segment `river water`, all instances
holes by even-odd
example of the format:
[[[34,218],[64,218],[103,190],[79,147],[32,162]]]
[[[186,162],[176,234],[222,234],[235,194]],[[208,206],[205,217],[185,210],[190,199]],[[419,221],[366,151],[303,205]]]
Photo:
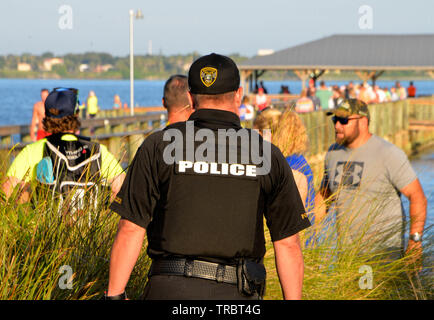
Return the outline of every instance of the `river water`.
[[[426,226],[426,241],[431,241],[431,247],[434,243],[433,239],[434,233],[434,150],[432,149],[416,157],[411,158],[411,163],[413,167],[417,174],[423,188],[428,201],[427,218],[425,228]],[[409,204],[406,198],[402,196],[403,203],[408,215],[408,206]]]

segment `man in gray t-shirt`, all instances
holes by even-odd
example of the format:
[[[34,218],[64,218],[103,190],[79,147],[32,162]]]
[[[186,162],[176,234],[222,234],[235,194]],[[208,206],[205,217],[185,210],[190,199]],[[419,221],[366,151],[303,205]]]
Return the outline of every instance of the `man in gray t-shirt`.
[[[367,105],[362,101],[355,99],[347,99],[329,113],[334,115],[332,119],[335,125],[336,143],[330,147],[325,159],[325,174],[320,188],[325,198],[333,199],[333,207],[337,217],[337,229],[349,243],[362,240],[364,245],[369,246],[376,245],[391,248],[403,248],[403,238],[404,216],[400,197],[401,193],[408,197],[410,202],[410,237],[408,249],[417,249],[421,251],[421,238],[426,217],[426,199],[419,181],[404,152],[394,145],[369,132],[369,113]]]

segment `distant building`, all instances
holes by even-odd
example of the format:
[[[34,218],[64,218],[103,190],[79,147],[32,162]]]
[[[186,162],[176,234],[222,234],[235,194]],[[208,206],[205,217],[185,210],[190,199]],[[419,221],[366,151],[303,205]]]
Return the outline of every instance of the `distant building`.
[[[84,72],[88,70],[89,69],[89,65],[87,64],[80,64],[79,69],[80,72]]]
[[[270,55],[274,53],[274,50],[272,49],[259,49],[257,53],[258,56],[263,56]]]
[[[26,72],[27,71],[32,71],[32,66],[30,64],[26,63],[18,63],[17,68],[18,71]]]
[[[182,67],[184,71],[188,71],[190,69],[191,63],[185,63]]]
[[[53,66],[56,65],[65,63],[64,62],[64,60],[59,58],[48,58],[43,61],[43,65],[42,69],[46,71],[51,71]]]
[[[113,65],[109,64],[104,64],[106,65],[97,65],[94,70],[94,72],[100,73],[102,72],[106,72],[113,68]]]

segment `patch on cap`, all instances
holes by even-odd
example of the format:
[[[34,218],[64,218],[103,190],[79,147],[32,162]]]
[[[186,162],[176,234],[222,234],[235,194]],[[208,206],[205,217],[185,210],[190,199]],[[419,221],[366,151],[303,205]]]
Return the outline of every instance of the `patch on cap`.
[[[200,70],[200,77],[202,81],[202,82],[206,87],[210,87],[216,81],[218,72],[217,69],[210,67],[205,67]]]
[[[238,68],[233,60],[228,57],[213,53],[202,57],[201,57],[194,61],[189,70],[188,77],[189,90],[193,94],[216,95],[238,90],[240,83],[240,77]]]

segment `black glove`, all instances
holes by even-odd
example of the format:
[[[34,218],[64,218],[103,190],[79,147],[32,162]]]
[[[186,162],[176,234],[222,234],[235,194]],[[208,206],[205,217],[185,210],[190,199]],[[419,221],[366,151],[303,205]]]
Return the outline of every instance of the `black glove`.
[[[118,295],[114,296],[107,296],[107,292],[104,292],[104,295],[103,300],[126,300],[127,298],[126,292],[124,290],[124,292]]]

